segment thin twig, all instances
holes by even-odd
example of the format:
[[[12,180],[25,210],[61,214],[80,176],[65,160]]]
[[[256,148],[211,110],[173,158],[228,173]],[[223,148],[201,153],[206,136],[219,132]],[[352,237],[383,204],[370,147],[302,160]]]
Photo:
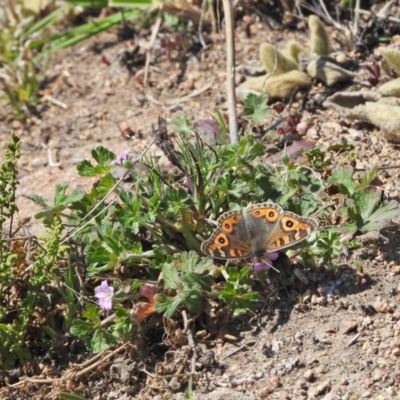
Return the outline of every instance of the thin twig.
[[[202,33],[203,24],[206,8],[207,4],[210,4],[210,6],[212,6],[210,2],[207,0],[203,0],[202,3],[200,18],[198,28],[198,34],[200,42],[204,50],[207,46],[205,42]]]
[[[183,318],[184,322],[184,332],[186,332],[188,339],[188,344],[192,351],[191,368],[191,374],[195,374],[195,368],[197,357],[196,347],[195,344],[193,336],[193,331],[191,325],[192,319],[188,320],[187,314],[185,310],[183,310],[182,313]]]
[[[152,34],[148,48],[146,54],[146,59],[144,73],[144,79],[143,83],[145,87],[147,85],[148,75],[148,74],[151,58],[151,51],[153,47],[162,22],[162,18],[160,14],[156,20],[153,26],[152,30]]]
[[[212,83],[209,83],[201,88],[193,91],[189,94],[180,98],[168,100],[165,104],[155,99],[151,96],[148,94],[146,94],[146,98],[153,103],[157,105],[161,106],[167,110],[171,110],[180,105],[180,103],[186,102],[199,95],[206,91],[212,87]]]
[[[43,96],[41,101],[46,101],[46,100],[55,105],[61,108],[65,109],[69,108],[68,107],[65,103],[58,100],[49,95],[44,95],[46,96]]]
[[[94,368],[103,363],[129,344],[127,343],[124,344],[105,356],[104,355],[105,352],[100,353],[93,357],[89,360],[80,365],[73,367],[66,371],[64,375],[73,370],[96,360],[96,362],[90,365],[86,368],[82,370],[77,373],[73,373],[73,377],[75,378],[79,377]],[[48,378],[42,379],[30,378],[28,377],[23,380],[11,385],[6,382],[7,387],[15,387],[21,385],[26,382],[37,383],[51,383],[59,381],[65,378],[64,377],[56,378]]]
[[[360,0],[356,0],[356,3],[354,11],[354,15],[353,30],[353,36],[356,38],[358,34],[359,23],[360,17]]]
[[[242,350],[247,348],[247,346],[249,345],[245,344],[241,346],[230,353],[223,357],[221,361],[222,361],[231,356]]]
[[[48,160],[50,168],[51,167],[57,167],[61,165],[61,162],[55,163],[52,158],[52,153],[50,148],[47,148]]]
[[[237,144],[239,141],[236,104],[235,85],[235,53],[234,26],[232,5],[230,0],[222,0],[225,17],[226,36],[227,58],[227,97],[229,121],[230,139],[231,144]]]

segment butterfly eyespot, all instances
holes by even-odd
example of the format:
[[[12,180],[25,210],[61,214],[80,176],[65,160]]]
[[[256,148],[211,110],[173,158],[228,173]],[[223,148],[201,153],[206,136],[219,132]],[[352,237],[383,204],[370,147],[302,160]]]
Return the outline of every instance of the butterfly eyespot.
[[[231,225],[229,223],[225,223],[224,226],[227,230],[230,229]]]
[[[270,211],[268,215],[269,215],[270,218],[273,218],[275,216],[275,212],[274,211]]]
[[[294,227],[292,226],[294,225],[293,221],[289,220],[287,220],[285,224],[288,228]]]
[[[220,244],[224,244],[226,242],[225,238],[221,237],[219,239],[218,237],[218,241]]]

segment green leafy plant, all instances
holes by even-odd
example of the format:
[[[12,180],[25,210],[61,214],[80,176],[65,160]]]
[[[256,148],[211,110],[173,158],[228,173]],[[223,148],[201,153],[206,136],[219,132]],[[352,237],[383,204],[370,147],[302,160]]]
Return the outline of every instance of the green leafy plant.
[[[223,302],[236,315],[256,308],[260,297],[253,287],[255,278],[262,279],[261,274],[255,274],[248,261],[244,260],[241,268],[221,265],[200,254],[201,238],[210,234],[212,229],[206,222],[206,218],[217,219],[223,211],[246,206],[250,203],[270,201],[276,202],[285,208],[303,216],[315,216],[321,210],[323,219],[332,212],[333,206],[326,206],[327,188],[336,188],[341,194],[348,224],[352,224],[352,229],[371,229],[388,216],[386,205],[378,202],[371,184],[377,170],[373,169],[357,175],[347,167],[336,168],[327,180],[310,168],[287,160],[282,166],[272,166],[264,162],[265,153],[264,144],[249,135],[244,136],[237,145],[225,144],[205,145],[198,134],[189,136],[190,120],[186,118],[173,125],[183,133],[175,142],[171,142],[163,119],[153,131],[157,144],[169,160],[168,168],[161,168],[156,158],[143,156],[136,162],[130,161],[128,149],[117,157],[107,149],[99,147],[92,151],[94,162],[82,161],[77,167],[81,176],[97,177],[98,181],[88,193],[74,191],[68,195],[66,186],[57,187],[54,205],[49,205],[39,196],[29,196],[44,209],[36,215],[47,222],[54,218],[62,219],[65,226],[74,227],[73,238],[83,248],[86,270],[91,279],[104,279],[105,275],[122,267],[136,277],[128,290],[113,297],[114,318],[104,325],[102,311],[94,304],[87,305],[81,319],[72,319],[71,332],[82,339],[92,351],[100,351],[120,340],[127,340],[144,320],[156,312],[170,319],[183,309],[194,314],[200,313],[210,300]],[[298,261],[308,268],[318,268],[322,263],[333,267],[342,250],[340,227],[323,227],[310,238],[311,245],[304,242],[295,249]],[[123,183],[114,177],[114,172],[122,168],[133,184]],[[327,162],[325,154],[315,151],[310,156],[321,166]],[[265,107],[265,99],[254,99],[252,112],[261,115],[256,109]],[[128,312],[132,300],[136,311]],[[148,302],[137,302],[142,296],[147,297]]]
[[[396,217],[399,213],[398,204],[394,201],[381,201],[381,195],[375,188],[370,186],[376,174],[376,167],[368,169],[364,172],[359,174],[358,178],[358,182],[353,179],[353,169],[350,167],[339,167],[334,170],[328,181],[336,186],[340,193],[347,197],[346,204],[339,209],[352,221],[342,224],[342,228],[349,233],[355,233],[358,231],[366,232],[383,227],[387,220]]]
[[[250,94],[246,97],[244,106],[243,117],[251,121],[255,124],[258,124],[266,118],[271,115],[271,110],[267,106],[268,98],[264,95],[260,95],[258,96],[254,94]]]
[[[203,293],[209,292],[214,279],[210,274],[214,268],[212,260],[206,259],[200,259],[199,255],[194,252],[188,253],[183,253],[176,259],[172,262],[163,265],[162,272],[164,280],[164,289],[163,294],[159,294],[157,297],[158,304],[155,305],[155,310],[163,314],[165,318],[171,318],[179,306],[183,304],[193,313],[200,312],[203,308]]]
[[[237,267],[229,269],[229,273],[224,273],[227,280],[223,290],[220,292],[219,297],[225,301],[229,305],[230,305],[235,314],[240,314],[250,310],[254,310],[256,305],[259,300],[259,293],[251,290],[252,285],[251,272],[251,268],[246,267],[239,269]]]
[[[100,316],[100,310],[95,304],[88,304],[82,314],[86,321],[77,319],[72,322],[71,333],[85,341],[88,349],[96,353],[106,349],[111,345],[117,344],[117,338],[107,329],[102,327],[102,322]]]

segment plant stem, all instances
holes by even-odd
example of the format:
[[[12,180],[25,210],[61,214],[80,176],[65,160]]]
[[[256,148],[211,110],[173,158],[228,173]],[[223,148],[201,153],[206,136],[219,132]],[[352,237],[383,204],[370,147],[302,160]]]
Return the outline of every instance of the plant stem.
[[[235,87],[235,60],[234,33],[233,10],[232,5],[230,0],[222,0],[225,17],[226,38],[227,54],[227,94],[228,110],[229,120],[230,140],[232,144],[237,144],[239,140],[238,132],[236,104]]]

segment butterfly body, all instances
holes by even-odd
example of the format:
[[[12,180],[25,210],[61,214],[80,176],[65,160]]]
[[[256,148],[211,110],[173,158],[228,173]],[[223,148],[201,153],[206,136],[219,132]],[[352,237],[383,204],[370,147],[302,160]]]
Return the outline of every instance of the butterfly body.
[[[228,259],[243,259],[252,256],[260,258],[267,252],[275,252],[291,246],[303,240],[316,230],[318,226],[317,222],[311,218],[305,218],[291,212],[284,211],[279,205],[272,203],[260,203],[252,205],[240,210],[235,210],[229,211],[221,215],[217,222],[217,227],[209,239],[202,243],[201,250],[206,254],[215,258]]]

